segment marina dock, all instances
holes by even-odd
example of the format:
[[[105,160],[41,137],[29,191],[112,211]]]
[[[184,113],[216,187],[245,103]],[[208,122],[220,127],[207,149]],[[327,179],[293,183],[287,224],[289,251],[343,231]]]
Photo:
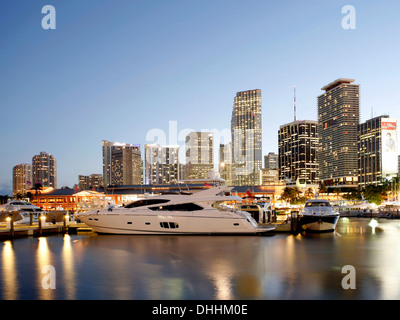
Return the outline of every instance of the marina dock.
[[[0,239],[9,238],[7,239],[13,238],[31,236],[45,236],[47,235],[64,233],[73,234],[78,232],[89,231],[93,230],[83,223],[71,223],[67,224],[61,223],[51,224],[47,223],[43,225],[36,224],[31,224],[33,225],[25,224],[15,224],[11,227],[4,226],[0,226]]]

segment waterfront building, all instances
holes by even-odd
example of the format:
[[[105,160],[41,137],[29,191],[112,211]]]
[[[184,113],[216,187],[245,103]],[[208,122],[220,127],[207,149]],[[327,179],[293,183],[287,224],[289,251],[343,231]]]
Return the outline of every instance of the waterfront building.
[[[231,122],[232,148],[232,159],[233,179],[234,185],[240,186],[247,185],[257,185],[259,181],[259,172],[262,167],[262,112],[261,89],[256,89],[236,93],[234,100]]]
[[[111,146],[111,185],[124,185],[143,184],[143,165],[141,155],[140,145],[126,145],[122,146]]]
[[[26,194],[27,190],[31,188],[32,186],[32,165],[28,163],[24,163],[26,164],[19,164],[13,167],[13,196],[15,197],[18,195],[23,196]]]
[[[175,145],[168,145],[164,146],[152,144],[145,144],[145,184],[168,184],[173,183],[180,179],[179,174],[179,146]]]
[[[264,157],[264,168],[267,169],[279,169],[279,155],[273,152],[269,152],[267,156],[266,154]]]
[[[277,185],[281,184],[279,177],[279,169],[261,169],[260,172],[260,185],[263,186],[270,186]]]
[[[33,157],[32,162],[32,184],[39,183],[44,187],[48,187],[57,188],[57,164],[56,160],[54,156],[45,152],[40,152],[40,154]]]
[[[88,176],[83,175],[79,175],[78,178],[78,185],[80,190],[88,190],[94,188],[98,188],[102,186],[103,186],[103,175],[101,174],[92,174]]]
[[[232,174],[232,142],[225,144],[220,144],[219,155],[219,167],[220,177],[225,180],[226,180],[227,185],[233,185]]]
[[[123,175],[121,170],[122,166],[122,151],[125,146],[126,150],[132,150],[132,153],[140,153],[140,145],[136,144],[129,144],[117,142],[113,142],[105,140],[102,140],[103,169],[103,175],[104,185],[107,186],[113,184],[113,182],[123,183]],[[131,179],[138,179],[139,163],[136,156],[132,156],[134,160],[131,161],[135,163],[134,169],[132,167],[134,178]],[[113,150],[115,154],[120,153],[120,160],[117,160],[117,156],[115,155],[114,162],[121,167],[118,169],[112,167],[112,160]],[[128,162],[131,156],[125,155],[126,162]],[[121,176],[113,178],[113,172]],[[142,169],[139,170],[142,170],[139,177],[143,177]],[[141,160],[141,167],[143,168],[143,163]],[[128,151],[124,153],[128,154]],[[125,171],[128,172],[130,169]]]
[[[209,171],[213,169],[214,165],[213,160],[213,133],[207,132],[190,132],[186,137],[186,179],[207,179]]]
[[[297,182],[302,185],[307,184],[316,184],[318,180],[318,172],[317,151],[318,147],[317,126],[317,121],[307,120],[301,121],[297,120],[290,123],[280,126],[278,134],[279,151],[278,155],[279,173],[279,179],[282,181],[290,181],[293,183]]]
[[[359,85],[352,83],[356,80],[340,78],[322,88],[325,92],[318,97],[318,136],[319,140],[318,159],[319,164],[320,180],[326,184],[337,186],[352,186],[354,187],[358,185],[358,152],[357,148],[359,119],[360,115],[360,108]]]
[[[41,207],[44,211],[61,210],[67,210],[73,213],[85,210],[91,205],[100,205],[106,206],[109,202],[117,205],[121,205],[130,203],[138,199],[143,198],[149,195],[158,195],[164,192],[178,192],[182,190],[182,186],[175,184],[163,185],[155,185],[111,186],[105,188],[101,187],[94,190],[78,190],[66,188],[62,189],[58,189],[48,188],[37,194],[35,194],[31,202],[35,205]],[[232,189],[231,193],[243,198],[248,196],[249,191],[255,197],[263,199],[269,198],[274,205],[279,199],[285,186],[282,183],[277,185],[257,186],[239,186]],[[188,184],[190,192],[197,192],[209,187],[201,183],[199,184]]]
[[[370,119],[359,125],[358,153],[359,171],[359,186],[363,188],[369,185],[378,185],[383,183],[384,179],[391,179],[397,176],[398,170],[398,156],[399,154],[397,137],[398,133],[397,128],[397,119],[389,118],[388,114]]]

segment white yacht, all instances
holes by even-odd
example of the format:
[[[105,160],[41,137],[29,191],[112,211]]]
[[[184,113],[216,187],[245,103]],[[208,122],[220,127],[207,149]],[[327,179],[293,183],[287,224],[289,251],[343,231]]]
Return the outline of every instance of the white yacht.
[[[26,201],[16,200],[13,200],[9,201],[5,204],[0,206],[0,211],[14,211],[27,212],[38,213],[42,211],[42,209]]]
[[[303,210],[300,214],[299,221],[299,225],[302,230],[309,231],[323,232],[334,231],[340,215],[337,208],[333,207],[328,200],[320,200],[309,200],[307,201]]]
[[[33,221],[37,220],[39,212],[43,212],[41,208],[30,203],[26,201],[16,200],[11,200],[5,204],[0,206],[0,222],[4,222],[7,216],[11,213],[13,213],[14,221],[16,223],[26,223],[30,221],[30,214],[33,214]]]
[[[222,185],[218,185],[195,193],[185,192],[169,193],[138,200],[123,207],[110,206],[106,209],[77,214],[76,217],[97,232],[101,233],[122,234],[221,234],[262,234],[272,231],[275,227],[260,227],[249,213],[240,211],[223,204],[227,202],[241,201],[241,197],[227,195],[233,188]]]

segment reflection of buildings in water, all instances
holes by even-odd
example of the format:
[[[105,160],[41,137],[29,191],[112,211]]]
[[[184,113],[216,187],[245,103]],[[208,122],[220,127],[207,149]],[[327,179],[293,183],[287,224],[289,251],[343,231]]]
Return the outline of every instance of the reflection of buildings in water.
[[[3,243],[2,258],[1,260],[2,264],[3,292],[2,300],[14,300],[18,299],[18,295],[19,285],[17,277],[18,271],[16,268],[15,255],[12,242],[8,240]]]
[[[400,269],[400,244],[398,240],[400,222],[396,222],[390,221],[390,223],[380,223],[381,228],[385,231],[378,235],[379,237],[375,246],[375,250],[369,250],[368,262],[373,266],[371,268],[374,275],[380,283],[378,286],[381,290],[379,299],[384,300],[388,300],[399,299],[400,293],[400,283],[399,279],[400,275],[399,271]]]
[[[219,300],[229,300],[234,298],[232,284],[233,270],[229,262],[223,259],[218,260],[210,266],[210,270],[208,273],[209,277],[214,284],[215,296],[211,298]]]

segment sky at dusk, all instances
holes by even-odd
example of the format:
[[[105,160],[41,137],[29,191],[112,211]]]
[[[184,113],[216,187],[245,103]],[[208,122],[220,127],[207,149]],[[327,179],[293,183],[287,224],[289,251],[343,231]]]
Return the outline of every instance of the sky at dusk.
[[[400,42],[400,1],[342,0],[329,1],[227,0],[98,0],[94,1],[62,0],[0,0],[0,102],[2,122],[0,128],[0,194],[12,194],[12,167],[19,163],[30,163],[33,156],[44,150],[57,158],[58,187],[74,186],[80,174],[102,173],[102,139],[142,145],[155,142],[149,133],[164,132],[168,143],[177,143],[184,148],[184,135],[189,129],[225,132],[229,130],[234,97],[239,90],[262,89],[263,154],[278,151],[278,130],[280,125],[293,121],[293,86],[297,92],[297,120],[317,120],[317,98],[323,86],[339,78],[353,78],[361,91],[361,122],[384,113],[400,120],[399,62]],[[42,29],[42,7],[51,4],[56,10],[56,29]],[[356,29],[343,29],[341,8],[350,4],[356,9]]]

